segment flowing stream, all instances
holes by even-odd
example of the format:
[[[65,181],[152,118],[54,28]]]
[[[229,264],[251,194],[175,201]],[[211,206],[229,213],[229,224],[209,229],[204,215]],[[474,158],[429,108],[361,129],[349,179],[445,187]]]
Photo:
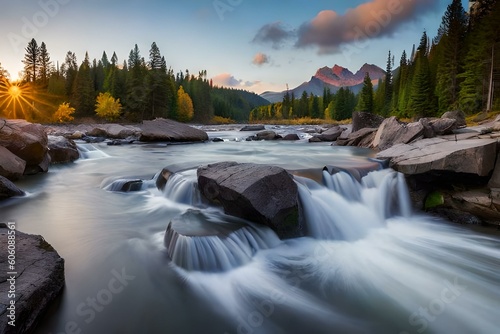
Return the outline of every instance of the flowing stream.
[[[474,231],[412,211],[403,176],[382,166],[371,158],[371,151],[304,142],[246,142],[240,140],[241,133],[228,131],[208,134],[222,138],[225,142],[188,145],[147,144],[123,146],[107,146],[103,144],[80,144],[82,159],[70,165],[53,166],[48,174],[27,178],[18,184],[30,194],[26,197],[3,202],[0,206],[2,220],[16,221],[18,230],[44,236],[66,261],[66,288],[58,303],[51,308],[36,333],[372,333],[497,333],[500,326],[500,272],[500,238]],[[293,172],[297,184],[307,231],[306,237],[282,241],[268,228],[225,215],[221,208],[207,204],[196,188],[196,167],[221,160],[279,165]],[[174,173],[161,191],[156,188],[156,178],[164,166]],[[133,192],[119,192],[126,185]]]

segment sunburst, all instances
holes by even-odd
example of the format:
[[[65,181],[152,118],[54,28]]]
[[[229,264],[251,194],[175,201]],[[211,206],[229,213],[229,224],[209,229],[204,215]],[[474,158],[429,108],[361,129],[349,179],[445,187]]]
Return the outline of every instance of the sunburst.
[[[42,98],[34,85],[28,83],[12,82],[4,78],[5,79],[0,79],[0,114],[3,114],[5,117],[13,119],[24,119],[28,120],[39,119],[43,119],[44,116],[37,106],[40,105],[44,105],[48,106],[50,105],[45,98]]]

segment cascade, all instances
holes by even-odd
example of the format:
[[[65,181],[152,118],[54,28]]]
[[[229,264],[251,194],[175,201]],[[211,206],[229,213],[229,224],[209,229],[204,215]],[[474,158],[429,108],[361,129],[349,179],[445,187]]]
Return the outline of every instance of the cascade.
[[[86,143],[77,143],[77,148],[80,154],[80,157],[85,160],[92,159],[97,159],[109,157],[109,155],[108,155],[94,146],[94,145]]]
[[[411,206],[404,178],[401,174],[389,169],[377,171],[372,171],[362,178],[360,182],[346,172],[342,171],[331,175],[325,170],[323,174],[323,181],[326,186],[314,185],[314,182],[300,177],[296,177],[300,199],[309,235],[318,239],[356,240],[364,237],[373,228],[385,226],[387,219],[397,215],[408,217],[411,213]]]
[[[203,213],[197,210],[189,210],[174,219],[168,225],[164,240],[170,259],[178,266],[188,271],[204,271],[208,272],[225,271],[241,266],[249,262],[258,250],[271,248],[280,243],[279,239],[269,228],[254,225],[237,218],[227,216],[219,212],[209,212]]]

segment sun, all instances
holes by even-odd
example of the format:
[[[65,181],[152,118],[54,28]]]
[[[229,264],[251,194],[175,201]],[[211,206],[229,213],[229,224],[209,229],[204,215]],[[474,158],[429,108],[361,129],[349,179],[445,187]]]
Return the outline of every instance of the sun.
[[[11,85],[8,89],[8,93],[12,99],[18,99],[20,98],[22,94],[22,90],[16,85]]]

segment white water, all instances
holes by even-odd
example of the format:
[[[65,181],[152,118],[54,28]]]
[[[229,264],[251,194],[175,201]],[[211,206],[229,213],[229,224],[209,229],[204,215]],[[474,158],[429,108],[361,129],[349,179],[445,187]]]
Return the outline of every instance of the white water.
[[[93,145],[92,144],[78,143],[77,148],[80,154],[81,159],[99,159],[108,157],[110,156],[97,148]]]
[[[324,166],[347,166],[366,165],[366,151],[302,143],[258,143],[241,141],[184,146],[136,145],[116,147],[97,144],[91,145],[105,155],[100,159],[82,159],[66,166],[53,166],[49,173],[22,180],[19,185],[34,195],[1,203],[0,214],[2,219],[17,222],[17,228],[24,232],[43,235],[66,261],[66,287],[59,304],[51,311],[36,333],[41,334],[69,332],[68,325],[76,324],[81,333],[214,333],[218,334],[249,333],[396,333],[496,333],[500,327],[500,293],[499,289],[500,243],[498,236],[489,236],[411,212],[402,176],[391,171],[375,172],[356,183],[346,174],[337,173],[331,181],[339,187],[330,189],[310,179],[297,178],[303,203],[309,216],[308,237],[280,242],[269,229],[260,226],[260,234],[248,227],[243,235],[236,233],[209,234],[211,224],[234,224],[233,220],[222,214],[221,210],[196,199],[192,167],[219,161],[232,161],[274,164],[294,170],[309,169],[322,170]],[[166,226],[194,210],[215,221],[204,222],[198,241],[187,240],[189,253],[178,252],[180,260],[172,261],[165,245]],[[99,297],[101,292],[108,289],[113,269],[135,277],[92,318],[76,312],[90,298]],[[225,246],[233,238],[236,247],[247,256],[224,267],[199,257],[195,265],[185,267],[181,261],[200,253],[193,246],[202,243],[213,260],[233,251]],[[163,193],[156,189],[153,176],[159,171],[172,165],[190,168],[173,179]],[[142,191],[118,194],[102,189],[116,180],[132,180],[138,178],[144,180]],[[261,245],[244,239],[261,235]],[[207,242],[206,237],[214,239],[216,244]]]

